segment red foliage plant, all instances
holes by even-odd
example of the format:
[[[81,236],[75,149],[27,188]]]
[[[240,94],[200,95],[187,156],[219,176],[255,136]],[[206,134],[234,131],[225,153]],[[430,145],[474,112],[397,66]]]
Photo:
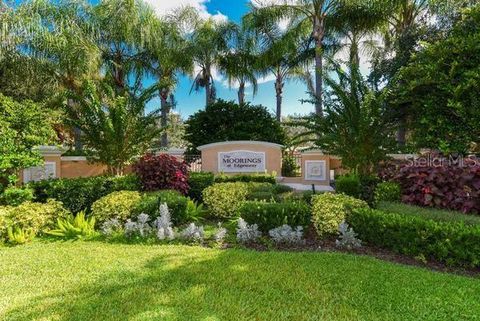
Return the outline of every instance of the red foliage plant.
[[[151,191],[165,189],[173,189],[185,194],[189,191],[188,180],[188,167],[186,163],[178,161],[175,157],[165,154],[156,155],[148,154],[141,158],[138,162],[133,165],[133,170],[139,178],[144,190]]]
[[[437,166],[410,166],[406,165],[402,166],[393,179],[401,185],[403,202],[415,205],[442,208],[461,211],[465,213],[480,214],[480,166],[470,164],[467,166],[449,165]]]

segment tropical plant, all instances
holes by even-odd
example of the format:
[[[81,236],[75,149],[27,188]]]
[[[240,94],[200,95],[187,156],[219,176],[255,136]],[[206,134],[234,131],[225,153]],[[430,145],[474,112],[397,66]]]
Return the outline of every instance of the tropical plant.
[[[210,18],[206,20],[196,19],[199,20],[195,23],[193,32],[189,36],[190,43],[193,44],[191,51],[195,63],[199,68],[195,75],[191,90],[198,91],[203,88],[205,89],[206,99],[206,107],[216,100],[216,92],[214,80],[214,68],[219,67],[219,58],[221,54],[227,50],[228,31],[232,29],[232,24],[222,22],[218,22]]]
[[[35,236],[35,231],[21,228],[16,226],[17,227],[9,227],[8,230],[8,242],[15,245],[19,245],[24,244],[32,240]]]
[[[96,85],[88,81],[84,86],[81,95],[70,93],[78,103],[75,109],[66,108],[70,123],[82,130],[84,143],[88,148],[88,157],[95,161],[106,165],[109,173],[116,175],[123,175],[126,166],[131,163],[137,157],[145,153],[160,132],[157,126],[158,109],[145,114],[145,104],[152,96],[148,93],[144,93],[139,98],[125,92],[123,96],[115,93],[108,85],[102,84]]]
[[[326,42],[330,41],[334,34],[346,20],[362,17],[366,21],[371,18],[371,14],[378,11],[373,8],[378,8],[385,7],[387,1],[368,1],[360,0],[356,1],[340,0],[308,0],[286,1],[279,4],[268,1],[256,0],[253,5],[253,14],[257,16],[259,20],[272,21],[287,21],[289,29],[293,30],[298,29],[304,29],[307,25],[310,29],[309,38],[313,39],[314,45],[315,77],[314,99],[315,103],[315,112],[317,116],[321,116],[323,112],[323,60],[326,47]]]
[[[189,142],[188,151],[189,154],[198,154],[197,147],[206,144],[223,141],[234,140],[249,140],[264,141],[282,144],[285,138],[284,132],[278,121],[261,105],[253,106],[248,103],[241,105],[221,100],[207,106],[205,110],[198,111],[189,118],[186,122],[185,140]]]
[[[376,92],[368,87],[357,67],[351,70],[349,74],[336,67],[338,81],[327,76],[326,83],[330,87],[329,97],[325,102],[325,117],[313,117],[310,127],[317,136],[315,144],[327,153],[340,156],[342,160],[342,165],[348,168],[354,173],[362,175],[367,175],[373,172],[379,161],[384,159],[393,146],[393,124],[386,115],[387,111],[385,102],[388,92]]]
[[[71,214],[63,219],[61,218],[57,219],[57,224],[56,228],[46,233],[48,234],[68,239],[77,238],[75,239],[86,238],[91,237],[96,235],[95,229],[95,225],[96,221],[94,216],[87,218],[86,219],[85,212],[78,212],[75,216]]]
[[[192,48],[192,43],[188,42],[183,36],[179,27],[178,15],[172,15],[160,20],[156,21],[154,25],[158,34],[154,41],[147,43],[147,53],[150,62],[148,66],[148,73],[155,77],[160,99],[161,121],[161,127],[166,128],[169,122],[169,114],[171,109],[175,107],[175,103],[173,93],[177,84],[179,74],[191,74],[193,71],[193,60],[190,52]],[[165,147],[169,146],[168,135],[168,131],[163,131],[160,146]]]
[[[253,91],[254,96],[258,90],[256,70],[257,72],[258,38],[252,30],[247,29],[245,25],[235,25],[233,29],[233,36],[227,52],[219,57],[219,63],[220,69],[227,77],[228,83],[231,88],[234,85],[238,86],[238,101],[239,105],[245,104],[245,89],[246,85],[251,84]]]

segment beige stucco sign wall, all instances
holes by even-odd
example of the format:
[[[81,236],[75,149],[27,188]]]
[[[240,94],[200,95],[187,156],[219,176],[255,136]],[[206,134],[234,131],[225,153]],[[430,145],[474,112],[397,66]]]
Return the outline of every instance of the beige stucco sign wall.
[[[229,141],[209,144],[198,147],[202,155],[202,171],[217,173],[230,173],[234,174],[245,173],[277,173],[279,176],[281,172],[282,152],[282,146],[278,144],[256,141]]]

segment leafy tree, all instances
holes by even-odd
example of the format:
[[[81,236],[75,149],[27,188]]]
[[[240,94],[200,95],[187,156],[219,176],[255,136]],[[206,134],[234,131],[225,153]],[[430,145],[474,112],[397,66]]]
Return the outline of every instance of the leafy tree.
[[[289,21],[289,28],[302,28],[307,24],[311,31],[310,36],[314,41],[315,81],[315,88],[314,92],[315,98],[315,111],[318,116],[322,115],[323,95],[323,60],[325,48],[325,44],[343,22],[352,19],[358,20],[360,17],[365,21],[371,20],[371,15],[377,13],[376,8],[386,7],[390,0],[385,0],[381,1],[377,0],[312,0],[286,1],[280,4],[275,4],[269,1],[256,0],[253,9],[253,14],[257,15],[261,19],[280,21],[286,19]]]
[[[231,140],[247,140],[264,141],[283,144],[285,139],[285,134],[279,122],[262,106],[252,106],[248,103],[240,105],[222,100],[216,102],[211,104],[203,111],[199,111],[191,116],[186,122],[185,140],[189,143],[188,149],[190,153],[198,153],[197,147],[206,144]]]
[[[327,98],[325,102],[325,114],[324,118],[316,116],[311,119],[311,123],[307,126],[317,134],[315,144],[325,152],[332,155],[336,155],[342,158],[342,164],[353,172],[362,175],[371,174],[378,162],[386,158],[386,154],[391,149],[393,140],[392,129],[392,124],[387,120],[385,98],[386,92],[376,92],[369,87],[357,68],[352,70],[348,74],[336,67],[338,82],[328,76],[325,81],[329,89]]]
[[[146,92],[137,97],[126,92],[122,95],[117,94],[115,90],[105,84],[95,85],[90,82],[84,85],[80,95],[73,92],[69,95],[79,102],[76,109],[66,108],[71,123],[81,129],[87,150],[90,159],[107,165],[109,174],[122,175],[126,166],[132,162],[134,158],[142,155],[150,148],[154,139],[161,133],[157,125],[158,115],[158,109],[144,115],[145,104],[151,97],[151,92]]]
[[[454,28],[448,37],[435,43],[426,45],[422,51],[416,54],[410,63],[400,71],[399,75],[395,78],[392,105],[397,106],[406,106],[411,114],[412,140],[416,148],[428,148],[439,149],[445,153],[465,153],[471,149],[472,144],[479,144],[480,130],[480,26],[480,5],[465,11],[462,19]]]
[[[10,98],[0,94],[0,186],[4,187],[17,181],[17,175],[19,170],[40,164],[42,159],[39,154],[32,150],[34,146],[53,143],[56,137],[52,125],[51,119],[49,119],[47,111],[40,105],[30,101],[17,102]]]

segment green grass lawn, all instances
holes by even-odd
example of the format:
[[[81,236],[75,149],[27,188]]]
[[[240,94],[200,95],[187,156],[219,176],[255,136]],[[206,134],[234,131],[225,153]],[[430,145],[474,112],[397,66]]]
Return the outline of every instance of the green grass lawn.
[[[309,253],[257,252],[246,250],[218,250],[192,246],[129,245],[94,242],[37,242],[28,245],[9,248],[0,248],[0,320],[246,320],[439,320],[480,320],[480,280],[461,276],[432,272],[424,269],[394,264],[367,257],[336,253]]]
[[[420,216],[428,219],[432,219],[438,221],[447,221],[445,222],[460,221],[466,224],[480,224],[480,216],[471,214],[465,214],[461,212],[438,209],[432,208],[428,208],[393,202],[380,202],[377,207],[381,210],[387,212],[391,213],[395,213],[405,215],[409,215]]]

